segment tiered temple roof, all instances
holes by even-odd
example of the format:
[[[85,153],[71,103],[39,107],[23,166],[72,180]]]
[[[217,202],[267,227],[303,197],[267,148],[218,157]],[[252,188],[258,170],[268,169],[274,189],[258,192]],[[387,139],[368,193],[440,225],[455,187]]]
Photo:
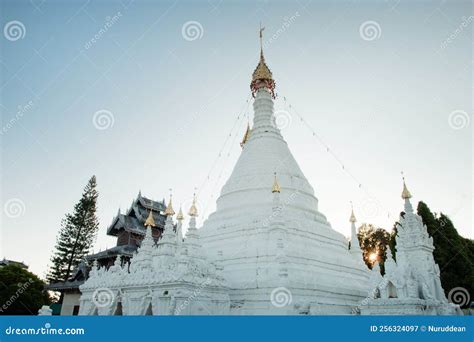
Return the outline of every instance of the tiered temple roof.
[[[138,196],[132,203],[130,207],[123,215],[120,210],[113,219],[112,222],[107,229],[107,234],[111,236],[117,236],[122,229],[126,231],[144,236],[146,231],[144,224],[149,214],[149,211],[152,210],[152,214],[157,227],[162,231],[164,227],[166,217],[163,214],[166,209],[165,201],[155,201],[142,196],[140,191]]]

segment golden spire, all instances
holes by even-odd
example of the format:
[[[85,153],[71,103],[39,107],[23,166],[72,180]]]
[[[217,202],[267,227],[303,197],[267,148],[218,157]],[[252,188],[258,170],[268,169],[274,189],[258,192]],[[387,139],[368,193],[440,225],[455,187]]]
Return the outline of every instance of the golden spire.
[[[412,197],[412,196],[408,189],[407,188],[404,177],[403,180],[403,190],[401,195],[402,199],[408,199]]]
[[[261,50],[259,63],[253,73],[252,80],[252,81],[261,80],[272,80],[272,74],[270,70],[266,64],[263,52],[263,31],[265,28],[260,27],[260,44]]]
[[[165,212],[164,212],[166,216],[172,216],[176,213],[175,212],[172,206],[172,194],[170,194],[170,198],[167,208],[166,206]]]
[[[352,223],[355,223],[356,222],[356,218],[354,214],[352,202],[351,203],[351,213],[350,220],[348,220]]]
[[[281,191],[281,189],[277,179],[276,172],[274,174],[274,182],[272,188],[272,193],[280,193]]]
[[[184,220],[184,217],[181,206],[180,208],[177,216],[177,220],[181,221]]]
[[[194,192],[192,204],[189,210],[188,215],[192,217],[197,217],[198,215],[198,211],[196,205],[196,195]]]
[[[144,224],[145,227],[156,227],[156,226],[152,212],[154,210],[150,209],[149,214]]]
[[[248,122],[247,128],[241,143],[240,142],[240,146],[243,148],[244,146],[247,142],[250,136],[251,132],[250,126]]]

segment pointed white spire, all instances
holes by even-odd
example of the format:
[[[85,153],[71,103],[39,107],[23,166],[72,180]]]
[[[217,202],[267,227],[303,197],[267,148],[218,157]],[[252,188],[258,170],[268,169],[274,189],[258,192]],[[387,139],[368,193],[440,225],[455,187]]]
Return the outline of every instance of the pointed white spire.
[[[158,247],[157,254],[162,255],[175,255],[177,242],[176,234],[174,231],[174,225],[172,215],[168,215],[166,218],[164,230],[160,239],[157,244]]]
[[[351,201],[351,214],[350,218],[351,226],[351,247],[350,249],[351,253],[357,255],[357,256],[362,255],[362,252],[360,247],[359,240],[357,235],[357,231],[355,223],[356,223],[356,219],[354,214],[353,205]]]
[[[183,240],[182,228],[182,224],[184,219],[184,215],[182,211],[182,208],[180,207],[177,217],[176,237],[177,244],[180,245],[182,244]]]
[[[195,208],[195,198],[194,196],[193,204],[190,210],[190,216],[189,227],[186,234],[186,238],[184,241],[184,245],[187,250],[189,256],[196,257],[201,257],[201,245],[199,239],[199,233],[196,227],[196,222],[197,210],[194,214],[192,208]]]
[[[271,227],[269,227],[273,230],[274,229],[279,229],[277,228],[283,229],[284,224],[283,222],[282,211],[282,207],[280,201],[280,191],[281,191],[275,171],[274,175],[274,179],[272,189],[273,198],[272,209],[272,214],[270,222]]]
[[[155,243],[152,234],[152,230],[151,226],[147,226],[145,236],[141,243],[140,247],[140,251],[142,249],[152,250],[151,249]]]

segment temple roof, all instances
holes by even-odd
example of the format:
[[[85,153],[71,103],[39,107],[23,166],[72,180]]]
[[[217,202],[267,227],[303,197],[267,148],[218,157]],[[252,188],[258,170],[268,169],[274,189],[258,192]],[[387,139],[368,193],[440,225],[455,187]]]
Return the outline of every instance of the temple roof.
[[[138,246],[130,245],[119,245],[94,254],[87,255],[86,258],[89,261],[101,259],[114,257],[118,255],[125,256],[132,256],[135,251],[137,250]]]
[[[120,230],[124,229],[124,230],[142,235],[145,235],[145,223],[150,214],[151,209],[153,222],[159,228],[164,228],[165,216],[162,214],[166,209],[164,202],[158,201],[154,201],[142,196],[140,192],[136,199],[132,203],[130,207],[126,212],[126,214],[118,213],[113,219],[107,230],[107,235],[116,236]]]

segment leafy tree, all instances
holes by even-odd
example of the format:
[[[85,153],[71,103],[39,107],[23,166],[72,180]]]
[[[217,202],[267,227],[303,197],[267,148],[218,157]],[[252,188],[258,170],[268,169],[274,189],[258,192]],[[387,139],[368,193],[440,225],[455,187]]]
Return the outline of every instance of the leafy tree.
[[[96,237],[98,229],[98,220],[96,214],[98,193],[96,189],[96,177],[92,176],[84,190],[81,199],[74,207],[73,213],[68,213],[62,221],[61,227],[57,239],[54,253],[51,259],[52,263],[48,275],[49,282],[56,282],[67,281],[71,275],[72,271],[89,252]]]
[[[44,282],[35,275],[24,268],[12,264],[0,268],[0,315],[37,315],[40,308],[44,305],[50,304],[50,299],[47,292],[44,289]]]
[[[456,287],[462,287],[468,290],[471,299],[474,299],[474,242],[459,235],[452,222],[449,217],[441,213],[440,215],[433,214],[429,208],[425,203],[420,201],[417,208],[417,212],[422,218],[423,222],[427,227],[429,235],[433,238],[433,242],[435,249],[433,253],[436,262],[440,268],[440,272],[441,282],[446,294],[452,289]]]
[[[368,267],[372,268],[376,261],[380,263],[382,273],[384,273],[383,263],[385,259],[386,248],[388,247],[390,240],[390,235],[385,229],[373,226],[372,224],[363,224],[358,231],[358,237],[363,254],[363,258]]]

